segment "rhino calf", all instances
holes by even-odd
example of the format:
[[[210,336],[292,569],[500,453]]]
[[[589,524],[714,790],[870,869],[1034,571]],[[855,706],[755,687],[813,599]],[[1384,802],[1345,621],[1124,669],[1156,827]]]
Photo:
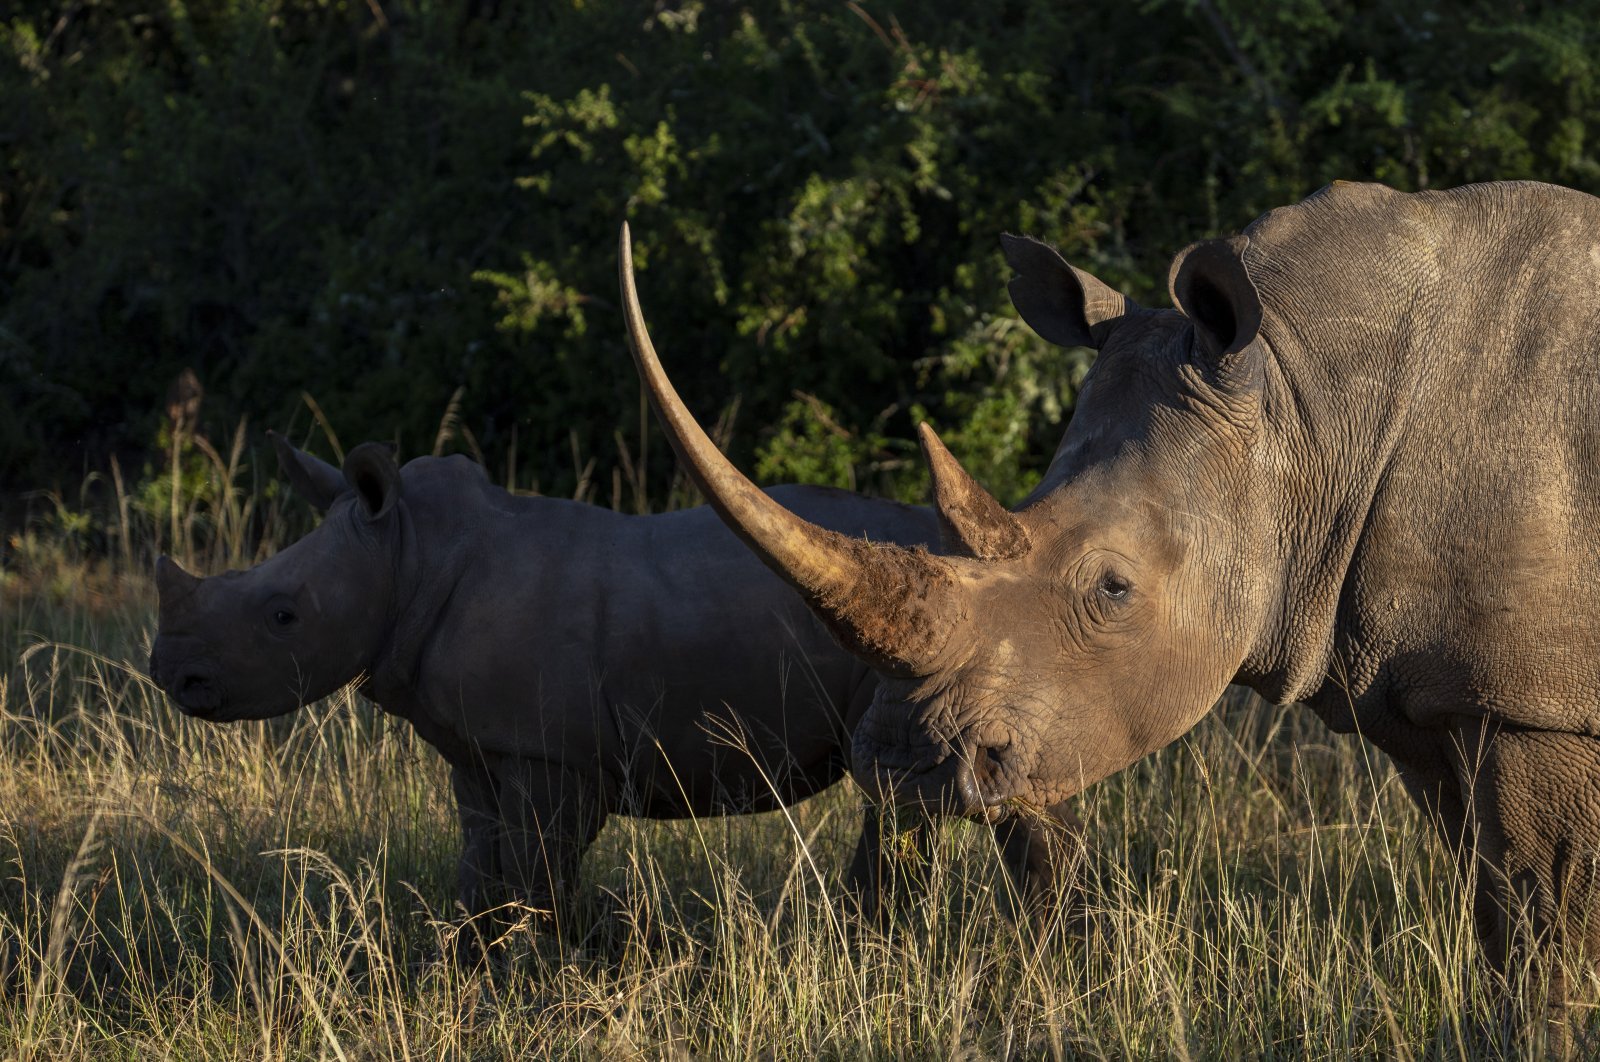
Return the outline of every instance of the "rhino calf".
[[[565,500],[509,495],[465,457],[419,458],[399,468],[388,446],[368,442],[351,451],[341,471],[273,436],[281,467],[296,491],[327,516],[316,530],[256,567],[201,580],[164,557],[158,561],[159,621],[149,672],[187,714],[215,722],[284,715],[353,681],[384,710],[407,719],[450,763],[464,844],[459,870],[459,901],[474,916],[514,899],[554,913],[570,898],[581,856],[611,812],[661,818],[768,810],[805,798],[838,781],[848,770],[851,736],[878,683],[870,668],[839,648],[805,603],[764,567],[707,508],[635,517]],[[791,486],[772,489],[772,499],[831,532],[912,546],[936,542],[939,530],[931,511],[824,488]],[[1076,832],[1014,818],[996,828],[1012,872],[1035,899],[1053,896],[1059,863],[1077,853]],[[869,806],[850,874],[853,887],[874,907],[881,866],[876,811]]]

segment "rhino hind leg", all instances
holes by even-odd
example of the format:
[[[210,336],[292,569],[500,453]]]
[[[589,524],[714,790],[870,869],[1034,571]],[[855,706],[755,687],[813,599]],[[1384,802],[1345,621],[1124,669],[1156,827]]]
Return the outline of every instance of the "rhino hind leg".
[[[994,825],[995,838],[1014,886],[1018,907],[1013,916],[1042,935],[1058,923],[1070,929],[1081,925],[1087,909],[1081,881],[1086,852],[1083,823],[1064,803],[1041,813],[1018,813]]]
[[[849,899],[864,922],[882,922],[894,908],[897,901],[921,898],[927,891],[927,877],[932,858],[932,830],[937,827],[924,814],[894,809],[885,809],[875,804],[868,804],[863,815],[863,827],[853,856],[847,881]]]
[[[1042,933],[1058,922],[1071,926],[1080,921],[1086,911],[1080,879],[1085,856],[1082,822],[1065,804],[1039,814],[1011,816],[992,827],[1006,868],[1015,888],[1016,903],[1012,916]],[[850,869],[849,891],[863,920],[882,922],[898,903],[919,902],[928,893],[938,819],[921,812],[890,809],[887,818],[882,808],[869,805]]]
[[[1571,964],[1600,961],[1600,740],[1579,735],[1499,728],[1474,720],[1456,726],[1451,751],[1458,781],[1463,863],[1474,886],[1474,920],[1483,951],[1494,971],[1505,978],[1514,1022],[1531,1031],[1542,1015],[1551,1055],[1563,1055],[1571,1048],[1566,971]],[[1586,1049],[1596,1048],[1591,1029]]]
[[[500,863],[503,879],[513,899],[523,904],[537,925],[559,929],[572,916],[582,855],[598,834],[606,818],[602,789],[591,772],[582,772],[556,762],[504,756],[493,766],[501,816]]]

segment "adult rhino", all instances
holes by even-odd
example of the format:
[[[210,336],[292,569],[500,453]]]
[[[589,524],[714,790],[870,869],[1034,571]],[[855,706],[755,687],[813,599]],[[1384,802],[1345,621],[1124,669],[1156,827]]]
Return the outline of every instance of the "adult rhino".
[[[272,435],[283,472],[300,495],[327,515],[316,530],[255,567],[200,580],[163,556],[158,562],[159,622],[149,672],[187,714],[213,722],[281,716],[355,681],[382,708],[409,721],[450,763],[464,844],[459,867],[459,901],[473,915],[515,898],[551,912],[566,906],[583,852],[611,812],[666,818],[766,810],[805,798],[841,779],[848,765],[851,732],[877,683],[870,669],[839,649],[792,592],[755,560],[705,507],[652,516],[630,516],[560,499],[511,496],[465,457],[419,458],[399,468],[389,447],[369,442],[352,449],[341,471]],[[834,533],[916,547],[938,536],[931,511],[825,488],[787,486],[770,491],[772,503]],[[1035,868],[1055,869],[1064,840],[1033,825],[998,831],[1009,865],[1032,901],[1053,897],[1056,884]],[[876,809],[869,806],[850,875],[853,885],[875,904],[881,863]]]
[[[736,472],[695,425],[666,378],[644,328],[623,227],[621,278],[634,356],[672,442],[719,514],[883,680],[854,738],[854,771],[865,788],[906,803],[935,802],[994,820],[1016,805],[1050,807],[1187,732],[1234,682],[1278,703],[1306,702],[1336,732],[1357,731],[1385,751],[1468,867],[1480,939],[1491,962],[1505,970],[1523,902],[1540,949],[1600,948],[1600,493],[1600,199],[1559,187],[1518,181],[1415,194],[1343,181],[1257,220],[1240,235],[1196,243],[1174,259],[1168,283],[1175,309],[1144,309],[1030,238],[1004,237],[1012,300],[1024,320],[1049,342],[1099,351],[1064,438],[1040,486],[1009,512],[969,478],[925,424],[921,433],[945,540],[940,555],[846,539],[775,506]]]

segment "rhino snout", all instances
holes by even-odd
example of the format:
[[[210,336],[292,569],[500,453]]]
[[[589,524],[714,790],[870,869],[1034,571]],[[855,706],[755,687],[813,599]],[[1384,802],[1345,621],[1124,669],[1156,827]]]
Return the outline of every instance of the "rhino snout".
[[[984,808],[993,808],[1016,795],[1013,779],[1016,772],[1017,762],[1014,744],[1008,740],[1003,743],[974,746],[964,758],[964,767],[972,779],[973,790]]]
[[[212,676],[198,671],[190,671],[179,675],[171,692],[174,698],[184,710],[192,714],[209,714],[221,707],[222,699],[220,687]]]
[[[944,745],[939,756],[929,756],[926,749],[910,756],[903,755],[908,750],[881,746],[874,748],[859,739],[855,751],[856,779],[875,801],[994,821],[1006,814],[1003,805],[1017,794],[1016,779],[1019,765],[1014,742],[1007,739],[984,741],[964,734],[953,743]]]
[[[223,704],[223,690],[216,669],[203,661],[192,658],[174,661],[158,642],[151,656],[150,675],[188,715],[208,715],[218,710]]]

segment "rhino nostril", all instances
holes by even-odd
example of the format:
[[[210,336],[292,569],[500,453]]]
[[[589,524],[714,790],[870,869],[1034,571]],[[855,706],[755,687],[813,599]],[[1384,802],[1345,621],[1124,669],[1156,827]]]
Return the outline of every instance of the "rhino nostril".
[[[199,673],[189,673],[182,676],[179,681],[177,692],[181,694],[195,694],[209,691],[211,684],[209,677]]]
[[[192,715],[208,715],[221,707],[224,698],[223,691],[217,676],[206,668],[178,663],[170,665],[169,681],[163,686],[183,710]]]
[[[961,815],[975,814],[984,806],[982,781],[977,777],[978,772],[969,765],[966,757],[957,757],[954,785],[957,807],[946,809]]]
[[[1002,802],[1009,794],[1004,775],[1011,748],[1009,741],[1006,745],[986,745],[981,747],[981,755],[974,757],[973,772],[976,777],[977,789],[985,806]]]

